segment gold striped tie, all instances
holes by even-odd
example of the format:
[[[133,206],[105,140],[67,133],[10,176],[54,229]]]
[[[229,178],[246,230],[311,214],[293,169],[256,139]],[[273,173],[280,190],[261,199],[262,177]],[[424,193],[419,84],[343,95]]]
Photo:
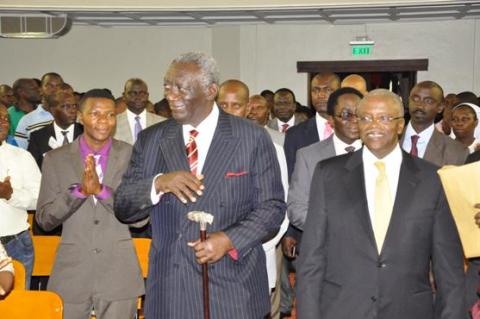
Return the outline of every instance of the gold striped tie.
[[[389,186],[389,184],[385,169],[385,163],[381,161],[376,161],[375,165],[378,171],[378,174],[376,179],[375,196],[374,225],[374,233],[378,251],[380,253],[385,239],[392,212],[393,206],[392,198]]]

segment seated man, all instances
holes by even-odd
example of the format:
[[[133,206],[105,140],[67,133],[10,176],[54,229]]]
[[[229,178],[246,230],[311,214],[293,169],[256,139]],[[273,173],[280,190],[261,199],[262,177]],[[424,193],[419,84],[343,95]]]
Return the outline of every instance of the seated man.
[[[115,217],[113,210],[113,196],[127,167],[131,152],[131,145],[111,138],[116,122],[114,97],[105,90],[94,89],[85,94],[79,104],[79,118],[84,127],[84,133],[72,143],[46,153],[43,164],[43,175],[37,209],[36,218],[39,225],[47,231],[63,224],[62,240],[57,252],[55,262],[47,288],[58,293],[64,301],[64,318],[90,318],[92,307],[98,319],[131,319],[135,316],[137,296],[144,294],[144,284],[137,258],[127,225],[120,223]]]

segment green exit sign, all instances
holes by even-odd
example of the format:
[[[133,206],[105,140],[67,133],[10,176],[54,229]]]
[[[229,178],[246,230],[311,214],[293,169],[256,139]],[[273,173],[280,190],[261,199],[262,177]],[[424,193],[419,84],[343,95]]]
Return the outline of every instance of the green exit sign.
[[[352,48],[352,55],[355,56],[365,56],[370,55],[372,54],[373,46],[374,45],[353,45]]]

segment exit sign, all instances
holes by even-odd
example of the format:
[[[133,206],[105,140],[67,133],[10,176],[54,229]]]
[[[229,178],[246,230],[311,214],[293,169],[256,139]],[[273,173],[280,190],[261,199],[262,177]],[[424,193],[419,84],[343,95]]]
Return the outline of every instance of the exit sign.
[[[353,45],[352,48],[352,55],[355,56],[363,56],[370,55],[372,54],[373,46],[374,45]]]

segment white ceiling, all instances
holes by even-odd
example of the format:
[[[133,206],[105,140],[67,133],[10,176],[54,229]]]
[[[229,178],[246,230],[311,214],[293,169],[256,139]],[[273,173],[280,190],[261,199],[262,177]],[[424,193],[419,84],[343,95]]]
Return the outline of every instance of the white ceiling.
[[[176,26],[242,24],[266,24],[299,23],[348,24],[400,21],[447,20],[480,18],[480,1],[453,1],[455,2],[430,4],[424,3],[416,5],[412,4],[388,5],[383,6],[379,5],[333,6],[322,6],[305,8],[253,9],[177,10],[173,11],[157,10],[138,10],[132,11],[100,9],[91,9],[73,10],[69,9],[55,10],[5,9],[0,6],[0,16],[17,15],[46,15],[55,16],[67,14],[74,25],[87,25],[104,27],[123,26],[167,26],[172,25]]]

